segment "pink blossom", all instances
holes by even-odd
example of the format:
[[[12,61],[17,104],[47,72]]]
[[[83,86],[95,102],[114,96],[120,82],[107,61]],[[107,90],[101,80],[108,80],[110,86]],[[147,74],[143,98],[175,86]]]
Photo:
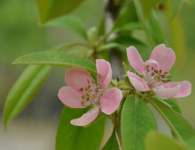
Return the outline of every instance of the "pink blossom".
[[[139,74],[143,76],[143,78],[140,77],[134,73],[128,71],[127,73],[129,79],[134,87],[137,91],[145,91],[152,90],[158,94],[159,95],[165,98],[170,98],[174,97],[175,98],[184,97],[190,94],[191,92],[191,86],[190,82],[186,81],[178,82],[174,82],[170,83],[170,78],[172,77],[167,75],[168,72],[171,68],[175,61],[176,56],[174,52],[171,48],[167,48],[164,44],[159,44],[161,45],[156,46],[153,51],[150,57],[150,59],[145,62],[144,63],[142,59],[135,47],[131,46],[127,49],[127,54],[130,64]]]
[[[122,98],[122,91],[116,88],[106,89],[111,80],[112,76],[112,72],[111,68],[110,63],[102,59],[98,59],[97,61],[96,59],[97,75],[97,87],[94,80],[91,76],[85,69],[78,67],[74,67],[69,70],[66,74],[65,79],[66,82],[69,86],[62,87],[59,92],[58,96],[61,101],[67,106],[73,108],[84,108],[92,104],[93,105],[93,109],[84,114],[79,118],[72,120],[71,119],[71,124],[79,126],[84,126],[90,123],[98,117],[100,107],[101,111],[106,114],[112,114],[118,107]]]

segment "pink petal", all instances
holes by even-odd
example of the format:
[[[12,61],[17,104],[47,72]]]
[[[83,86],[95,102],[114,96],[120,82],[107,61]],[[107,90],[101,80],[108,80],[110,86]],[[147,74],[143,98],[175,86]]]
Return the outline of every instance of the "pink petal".
[[[58,96],[61,101],[67,106],[73,108],[83,108],[87,107],[90,103],[91,102],[85,101],[85,102],[82,106],[81,102],[83,98],[82,99],[82,94],[81,94],[77,92],[73,89],[67,86],[64,87],[62,87],[59,91]]]
[[[191,83],[187,81],[183,81],[181,82],[176,82],[168,83],[163,85],[164,88],[173,88],[178,86],[179,84],[181,86],[179,92],[173,97],[175,98],[184,97],[190,94],[191,92]]]
[[[71,119],[71,124],[75,125],[76,126],[84,126],[90,123],[96,119],[99,113],[99,106],[97,106],[95,107],[86,113],[84,114],[79,118],[72,120]]]
[[[138,76],[134,73],[128,71],[128,73],[127,71],[128,77],[129,79],[132,84],[137,91],[145,91],[149,90],[149,88],[147,84],[142,78]]]
[[[176,96],[180,89],[181,85],[177,85],[176,87],[172,88],[166,88],[162,87],[161,89],[153,89],[154,93],[155,92],[162,97],[167,98],[174,98],[172,97]]]
[[[144,63],[144,68],[147,66],[149,66],[149,70],[151,70],[152,66],[155,70],[159,70],[159,65],[155,60],[151,60],[151,59],[147,61]]]
[[[101,99],[100,103],[102,112],[104,112],[106,114],[112,114],[118,107],[121,101],[123,96],[122,95],[122,91],[115,87],[107,90],[106,90]]]
[[[157,46],[156,46],[153,51],[150,57],[150,59],[152,59],[158,62],[159,66],[159,69],[162,70],[162,74],[164,74],[164,73],[169,71],[174,63],[175,61],[176,56],[175,55],[174,51],[170,48],[166,48],[165,45],[166,44],[161,44]]]
[[[71,69],[67,71],[65,78],[66,83],[73,89],[82,94],[84,92],[78,91],[82,88],[84,89],[88,87],[88,86],[93,87],[95,87],[95,83],[93,79],[89,73],[84,69],[79,67],[75,67],[71,68]]]
[[[145,71],[144,67],[144,63],[136,48],[132,46],[131,45],[128,49],[127,47],[127,56],[131,66],[141,75],[144,75]]]
[[[111,68],[110,63],[102,59],[98,59],[96,60],[97,74],[97,80],[99,84],[100,84],[102,89],[108,88],[107,87],[111,80],[112,76],[112,72]]]

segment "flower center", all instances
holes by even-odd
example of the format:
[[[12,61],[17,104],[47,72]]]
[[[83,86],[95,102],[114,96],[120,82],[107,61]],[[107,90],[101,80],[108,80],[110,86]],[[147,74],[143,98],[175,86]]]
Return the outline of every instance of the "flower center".
[[[144,78],[147,83],[150,89],[151,88],[160,88],[158,87],[162,85],[162,84],[170,82],[171,80],[170,81],[171,76],[169,76],[165,75],[169,72],[165,72],[164,74],[160,74],[162,73],[162,70],[155,70],[152,66],[151,68],[148,64],[145,68],[146,70],[146,76],[145,74]]]
[[[101,98],[103,94],[103,89],[102,91],[101,86],[98,82],[98,85],[95,87],[91,87],[90,82],[87,78],[88,86],[87,88],[82,88],[78,91],[80,91],[84,93],[82,96],[82,100],[83,99],[81,102],[82,105],[84,105],[84,102],[87,101],[88,101],[92,104],[99,105],[100,103]],[[92,79],[91,83],[92,81],[92,84],[96,84],[95,83]]]

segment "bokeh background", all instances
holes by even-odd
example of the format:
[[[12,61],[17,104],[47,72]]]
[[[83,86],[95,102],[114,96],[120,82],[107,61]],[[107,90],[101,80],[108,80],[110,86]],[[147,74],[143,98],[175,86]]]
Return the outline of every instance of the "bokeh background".
[[[3,112],[3,106],[7,95],[12,86],[26,66],[24,65],[11,66],[11,63],[20,56],[31,53],[46,50],[58,45],[71,42],[79,42],[83,41],[81,37],[69,31],[63,29],[52,27],[45,27],[39,26],[38,21],[39,23],[38,11],[34,0],[1,0],[0,3],[0,149],[7,150],[35,150],[33,149],[42,150],[53,150],[55,143],[55,136],[58,121],[63,105],[57,97],[58,91],[61,87],[65,85],[64,79],[66,68],[60,67],[54,67],[45,84],[40,92],[26,108],[9,124],[6,132],[4,132],[3,125],[3,120],[2,116]],[[195,127],[195,71],[194,67],[195,63],[195,22],[194,18],[195,14],[195,2],[190,4],[184,4],[180,13],[182,24],[185,33],[183,38],[186,40],[186,49],[181,52],[181,55],[179,61],[176,57],[176,62],[171,71],[172,81],[178,81],[187,80],[191,82],[192,86],[192,93],[187,97],[178,99],[178,102],[184,116]],[[95,0],[87,0],[77,9],[73,13],[81,18],[85,24],[86,30],[93,26],[98,26],[99,23],[103,14],[103,1]],[[137,32],[137,37],[139,38],[141,32]],[[179,48],[181,43],[177,42]],[[177,38],[177,32],[174,37]],[[110,129],[110,125],[106,128]]]

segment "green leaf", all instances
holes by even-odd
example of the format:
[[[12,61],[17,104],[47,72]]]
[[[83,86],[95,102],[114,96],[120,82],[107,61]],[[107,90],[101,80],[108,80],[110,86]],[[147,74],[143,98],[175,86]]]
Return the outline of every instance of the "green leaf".
[[[150,102],[153,106],[160,114],[166,122],[172,131],[175,136],[179,139],[189,144],[189,145],[191,144],[187,142],[191,139],[194,138],[195,138],[195,130],[193,126],[181,115],[173,110],[173,109],[169,107],[161,101],[158,100],[148,96],[147,101]]]
[[[124,52],[126,52],[126,48],[130,46],[134,46],[138,49],[144,50],[143,51],[147,49],[147,46],[142,42],[134,38],[127,35],[120,35],[116,37],[111,39],[108,41],[107,41],[105,45],[104,45],[99,49],[103,50],[102,49],[112,48],[116,48],[121,51]]]
[[[51,66],[47,66],[41,65],[39,66],[35,65],[31,65],[27,67],[20,76],[11,89],[7,97],[4,107],[3,118],[4,116],[4,128],[6,129],[8,122],[10,122],[16,115],[20,113],[23,108],[29,103],[38,92],[41,88],[51,70]]]
[[[20,76],[18,80],[17,80],[12,88],[9,93],[5,103],[3,115],[4,115],[4,126],[6,130],[6,128],[8,123],[18,114],[22,111],[25,107],[34,97],[39,91],[44,83],[47,77],[51,70],[51,66],[29,65]],[[71,47],[76,46],[82,45],[82,43],[69,43],[71,44],[66,44],[59,46],[53,48],[48,51],[63,51]]]
[[[105,124],[106,118],[101,119],[100,121],[86,128],[72,125],[70,122],[71,120],[79,117],[83,114],[87,112],[87,109],[74,109],[67,107],[65,107],[62,112],[59,122],[58,127],[56,139],[56,150],[99,150],[102,140],[104,134]]]
[[[183,26],[184,26],[180,16],[177,13],[174,17],[174,19],[171,17],[173,17],[171,13],[171,8],[170,3],[166,2],[168,3],[164,3],[163,7],[164,6],[167,19],[168,35],[170,38],[171,47],[174,51],[177,57],[177,61],[175,62],[174,67],[175,67],[179,70],[185,62],[186,58],[187,50],[188,49],[187,47],[186,36],[185,31]]]
[[[12,65],[19,64],[30,64],[47,65],[53,65],[67,67],[72,67],[76,66],[85,68],[85,69],[91,73],[96,74],[96,65],[92,62],[84,58],[67,54],[61,52],[51,51],[45,51],[43,52],[39,52],[26,55],[23,56],[16,59],[12,64]]]
[[[157,130],[157,126],[153,115],[152,113],[144,101],[142,101],[139,97],[135,95],[130,95],[126,100],[123,106],[121,120],[121,130],[122,144],[123,150],[145,150],[144,141],[145,138],[148,132],[152,130]]]
[[[112,31],[113,32],[117,32],[126,31],[130,31],[134,29],[138,29],[142,27],[141,26],[140,23],[136,22],[133,22],[126,24],[117,28]]]
[[[166,99],[168,100],[163,100],[170,105],[174,111],[180,114],[182,114],[181,111],[180,107],[178,105],[175,100],[171,99]]]
[[[165,135],[155,132],[150,132],[147,136],[145,140],[146,150],[191,150],[184,145],[180,143],[177,142],[179,141],[176,141]]]
[[[73,15],[69,15],[67,16],[63,16],[61,17],[48,22],[44,25],[49,26],[51,26],[64,28],[66,29],[74,32],[77,33],[86,39],[87,39],[87,35],[85,27],[81,19]]]
[[[103,16],[100,23],[98,27],[98,36],[103,36],[105,33],[105,17]]]
[[[172,12],[172,18],[174,18],[179,11],[180,11],[183,4],[183,0],[169,0]]]
[[[128,66],[124,61],[123,63],[123,67],[124,65],[125,72],[130,71],[131,72],[130,68]]]
[[[123,5],[122,5],[118,16],[112,29],[112,31],[118,30],[120,28],[130,23],[137,22],[138,22],[138,20],[135,8],[132,1],[126,0],[128,1],[124,1]]]
[[[119,147],[116,137],[114,130],[111,136],[104,147],[103,146],[102,150],[119,150]]]
[[[141,13],[142,17],[142,18],[147,19],[145,18],[149,17],[151,11],[156,5],[162,1],[163,0],[148,0],[150,1],[142,0],[137,0],[141,7],[142,11],[141,10],[142,15]]]
[[[44,23],[52,19],[69,13],[81,4],[84,0],[36,0],[36,1],[38,8],[40,18],[40,22],[43,23]]]
[[[165,33],[158,18],[157,13],[153,10],[152,10],[150,15],[149,16],[147,20],[144,19],[143,13],[143,9],[142,5],[139,0],[134,0],[134,3],[136,8],[137,14],[142,25],[142,26],[146,33],[150,41],[152,46],[155,47],[155,46],[163,43],[167,44],[167,42],[166,38]],[[147,0],[146,2],[148,2]]]

